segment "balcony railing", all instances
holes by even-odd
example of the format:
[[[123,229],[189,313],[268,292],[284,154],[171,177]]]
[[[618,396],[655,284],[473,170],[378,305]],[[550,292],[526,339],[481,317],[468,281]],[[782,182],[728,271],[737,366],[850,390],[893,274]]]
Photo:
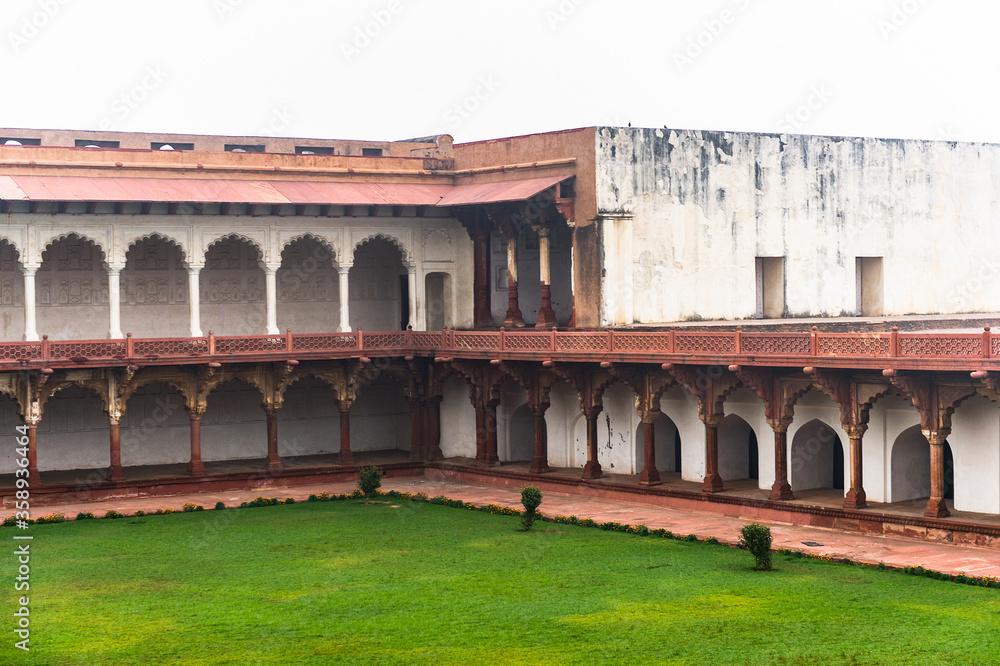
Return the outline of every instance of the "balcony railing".
[[[521,330],[475,331],[415,331],[318,333],[248,336],[209,336],[189,338],[131,338],[112,340],[79,340],[0,343],[0,369],[195,363],[365,357],[421,356],[448,359],[458,358],[582,362],[614,362],[716,364],[840,367],[860,369],[911,369],[967,371],[1000,370],[1000,337],[987,329],[980,333],[903,333],[896,330],[883,333],[761,332],[670,331],[666,332]]]

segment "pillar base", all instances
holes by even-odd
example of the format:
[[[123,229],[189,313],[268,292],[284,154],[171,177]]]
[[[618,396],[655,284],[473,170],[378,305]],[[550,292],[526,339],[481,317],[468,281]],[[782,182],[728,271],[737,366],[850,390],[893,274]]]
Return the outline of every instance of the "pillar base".
[[[499,459],[496,455],[492,455],[488,454],[485,459],[484,465],[490,467],[496,467],[500,465]]]
[[[425,459],[426,462],[432,462],[442,460],[444,459],[443,453],[438,445],[437,447],[431,447],[427,453]]]
[[[203,461],[199,460],[193,460],[189,462],[187,467],[189,475],[194,476],[205,476],[206,472]]]
[[[724,488],[722,478],[716,474],[710,474],[705,477],[703,484],[702,491],[706,493],[712,493],[721,492]]]
[[[121,465],[112,465],[108,470],[108,480],[115,482],[125,481],[125,476],[123,468]]]
[[[658,470],[654,468],[644,468],[641,473],[640,476],[639,484],[644,486],[657,485],[661,483],[660,476]]]
[[[556,316],[551,306],[551,290],[549,285],[541,284],[541,303],[536,322],[535,328],[550,328],[556,325]]]
[[[280,459],[276,460],[266,459],[267,471],[273,474],[281,473],[283,470],[283,466]]]
[[[341,451],[339,455],[337,464],[341,466],[351,467],[355,466],[355,462],[353,456],[350,452],[345,452]]]
[[[941,518],[950,516],[950,512],[947,507],[945,499],[941,498],[931,498],[928,501],[924,514],[925,517],[932,518]]]
[[[864,489],[850,489],[845,497],[844,504],[844,509],[862,509],[867,508],[866,495]]]
[[[43,486],[39,471],[36,469],[29,469],[28,480],[29,485],[32,489],[39,488]]]
[[[588,461],[584,468],[582,478],[586,480],[601,478],[603,474],[602,468],[599,462],[595,461]]]
[[[768,499],[772,501],[792,500],[794,497],[792,490],[787,482],[781,483],[775,482],[772,487]]]
[[[532,461],[529,471],[532,473],[536,474],[549,473],[551,470],[547,463],[547,459],[543,458],[535,457]]]

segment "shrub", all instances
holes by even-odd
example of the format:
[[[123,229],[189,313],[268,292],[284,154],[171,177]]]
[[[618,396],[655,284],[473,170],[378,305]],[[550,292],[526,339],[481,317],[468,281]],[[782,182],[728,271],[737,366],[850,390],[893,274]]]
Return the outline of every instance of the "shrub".
[[[104,518],[109,519],[114,519],[121,518],[125,517],[124,514],[112,509],[110,509],[105,513]]]
[[[772,538],[769,527],[758,523],[749,523],[742,528],[739,541],[740,545],[748,549],[755,558],[754,570],[761,571],[768,571],[772,569],[771,550]]]
[[[720,543],[717,538],[713,537],[710,537],[705,540],[706,545],[707,544],[718,545]]]
[[[38,524],[57,523],[66,522],[67,519],[63,513],[55,513],[51,514],[37,518],[35,522]]]
[[[182,508],[184,512],[192,512],[197,511],[204,510],[203,506],[192,503],[185,503]]]
[[[143,517],[146,515],[145,511],[140,509],[135,511],[134,514],[135,517]]]
[[[290,497],[289,497],[285,499],[285,504],[294,504],[295,502],[294,498]]]
[[[696,535],[692,534],[689,534],[685,536],[680,540],[687,542],[697,542],[698,540]]]
[[[217,510],[222,510],[226,509],[226,506],[224,502],[220,501],[216,503],[214,508]]]
[[[522,514],[522,526],[525,531],[530,530],[536,517],[536,511],[542,500],[542,492],[536,487],[532,486],[522,487],[521,496],[521,502],[525,510]]]
[[[92,519],[96,518],[92,512],[81,512],[76,515],[76,520]]]
[[[306,501],[309,502],[314,502],[318,501],[318,496],[315,494],[310,494],[307,499]]]
[[[380,469],[374,465],[360,468],[357,480],[358,488],[363,494],[367,498],[371,499],[377,496],[377,492],[381,485],[381,479],[383,475]]]

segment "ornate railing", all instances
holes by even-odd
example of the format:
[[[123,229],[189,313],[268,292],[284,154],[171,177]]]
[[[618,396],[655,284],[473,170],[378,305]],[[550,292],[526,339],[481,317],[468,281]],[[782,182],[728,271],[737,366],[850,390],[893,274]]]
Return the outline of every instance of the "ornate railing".
[[[294,359],[406,356],[411,355],[441,358],[498,359],[551,361],[728,364],[946,370],[963,371],[1000,370],[1000,337],[986,328],[982,333],[907,333],[894,330],[882,333],[765,332],[683,330],[669,331],[574,331],[502,330],[480,331],[412,331],[286,334],[251,336],[209,336],[204,337],[53,341],[46,338],[38,342],[0,342],[0,369],[40,367],[63,367],[256,361]]]

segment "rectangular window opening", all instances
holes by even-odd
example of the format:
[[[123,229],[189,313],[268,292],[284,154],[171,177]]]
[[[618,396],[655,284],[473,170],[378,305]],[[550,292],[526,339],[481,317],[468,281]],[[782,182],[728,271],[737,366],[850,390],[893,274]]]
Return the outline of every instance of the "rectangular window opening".
[[[883,265],[883,257],[856,257],[856,316],[882,316],[884,312]]]
[[[784,257],[756,257],[756,314],[757,318],[775,319],[783,317],[785,309],[784,296]]]
[[[194,150],[194,143],[174,142],[152,142],[151,145],[152,150]]]
[[[362,148],[362,156],[383,156],[383,149],[379,148]]]
[[[75,139],[75,147],[92,148],[108,148],[115,149],[120,147],[120,142],[118,141],[83,139]]]
[[[224,150],[228,152],[255,153],[265,153],[265,146],[262,144],[225,144]]]
[[[312,154],[317,155],[334,155],[335,151],[334,147],[328,146],[295,146],[295,154],[308,155]]]
[[[12,137],[0,137],[0,146],[6,145],[37,146],[41,146],[41,140],[36,138]]]

